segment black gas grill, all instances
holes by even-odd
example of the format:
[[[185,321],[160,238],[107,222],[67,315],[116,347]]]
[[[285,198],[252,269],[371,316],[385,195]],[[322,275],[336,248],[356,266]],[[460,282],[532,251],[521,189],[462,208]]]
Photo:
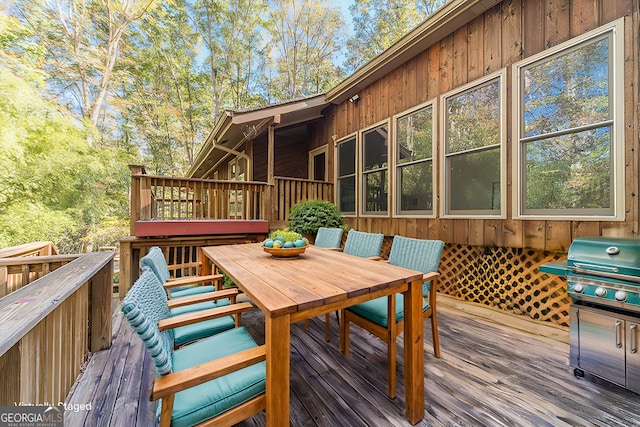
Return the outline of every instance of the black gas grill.
[[[567,277],[568,293],[573,302],[570,308],[570,363],[576,375],[581,377],[586,372],[612,382],[640,394],[640,354],[638,350],[640,334],[638,330],[640,323],[640,239],[632,238],[588,237],[579,237],[572,242],[566,262],[551,262],[540,267],[540,271]]]

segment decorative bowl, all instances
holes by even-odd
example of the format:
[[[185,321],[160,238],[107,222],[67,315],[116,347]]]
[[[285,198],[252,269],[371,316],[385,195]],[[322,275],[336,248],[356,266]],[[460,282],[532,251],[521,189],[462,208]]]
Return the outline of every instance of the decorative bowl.
[[[264,251],[270,254],[274,257],[279,258],[291,258],[296,257],[305,252],[307,245],[302,247],[286,248],[273,248],[263,247]]]

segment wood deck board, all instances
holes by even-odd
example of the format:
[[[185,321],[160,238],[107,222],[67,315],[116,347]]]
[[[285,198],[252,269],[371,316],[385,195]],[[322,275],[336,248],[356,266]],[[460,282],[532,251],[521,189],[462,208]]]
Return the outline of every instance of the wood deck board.
[[[418,426],[583,426],[602,425],[613,426],[640,425],[640,396],[597,379],[576,379],[568,365],[568,344],[517,330],[446,307],[439,307],[439,318],[442,358],[434,359],[429,322],[425,324],[425,417]],[[396,399],[391,400],[386,397],[386,348],[382,342],[356,326],[351,327],[350,357],[344,358],[338,350],[338,329],[336,319],[332,313],[331,343],[324,342],[324,316],[312,319],[308,331],[299,323],[292,326],[291,425],[320,426],[358,425],[409,426],[404,416],[404,402],[402,336],[398,341],[398,386]],[[67,399],[68,403],[92,403],[92,412],[65,413],[67,424],[76,426],[121,425],[155,426],[154,403],[148,401],[148,388],[153,380],[153,367],[130,328],[117,311],[114,316],[114,343],[111,350],[95,353]],[[259,344],[264,341],[264,319],[259,309],[243,315],[243,322]],[[265,426],[265,414],[258,414],[239,426]]]

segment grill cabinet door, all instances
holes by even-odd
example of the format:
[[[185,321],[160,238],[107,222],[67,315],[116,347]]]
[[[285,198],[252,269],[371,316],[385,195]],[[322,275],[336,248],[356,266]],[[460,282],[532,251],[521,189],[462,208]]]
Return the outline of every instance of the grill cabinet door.
[[[639,340],[640,338],[640,323],[631,321],[627,321],[625,330],[627,334],[626,340],[627,352],[627,388],[637,393],[640,393],[640,349],[638,348],[640,344]]]
[[[600,310],[581,307],[578,312],[579,342],[579,353],[578,366],[583,370],[624,387],[626,382],[625,367],[625,320],[614,316],[616,314]]]

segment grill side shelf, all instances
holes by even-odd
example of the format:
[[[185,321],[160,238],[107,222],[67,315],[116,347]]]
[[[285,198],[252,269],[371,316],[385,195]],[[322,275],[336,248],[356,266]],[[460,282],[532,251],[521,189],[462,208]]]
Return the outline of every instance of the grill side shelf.
[[[540,272],[562,276],[567,276],[569,272],[568,266],[566,261],[553,261],[540,265],[539,270]]]

